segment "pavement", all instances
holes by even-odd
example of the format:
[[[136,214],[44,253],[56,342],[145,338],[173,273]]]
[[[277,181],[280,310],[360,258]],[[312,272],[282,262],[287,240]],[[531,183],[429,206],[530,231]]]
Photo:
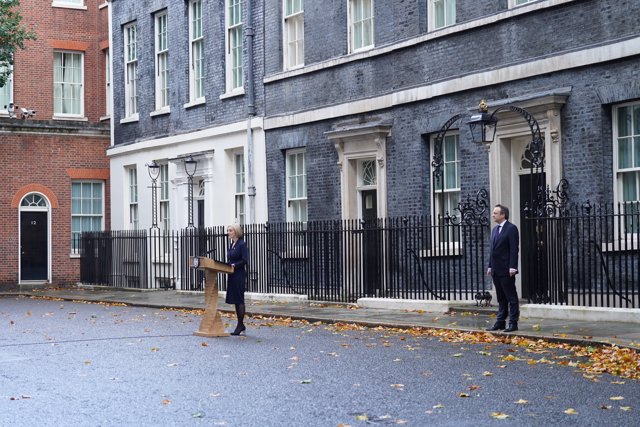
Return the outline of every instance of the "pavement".
[[[364,308],[348,304],[292,301],[286,302],[263,301],[246,299],[246,311],[249,316],[275,317],[307,320],[311,322],[342,323],[351,323],[372,327],[381,326],[397,328],[414,328],[447,329],[474,332],[484,331],[495,322],[496,304],[489,307],[478,307],[473,303],[452,307],[448,313],[436,313],[420,310],[407,310],[376,308]],[[0,288],[0,298],[17,296],[54,298],[73,301],[116,303],[155,308],[205,309],[203,293],[192,293],[169,290],[154,290],[140,291],[124,289],[97,287],[27,287],[15,286]],[[640,324],[627,322],[594,320],[565,320],[520,316],[519,331],[513,335],[536,339],[585,345],[613,345],[640,350]],[[234,307],[226,304],[220,296],[218,307],[221,312],[234,313]],[[512,335],[496,331],[495,335]]]

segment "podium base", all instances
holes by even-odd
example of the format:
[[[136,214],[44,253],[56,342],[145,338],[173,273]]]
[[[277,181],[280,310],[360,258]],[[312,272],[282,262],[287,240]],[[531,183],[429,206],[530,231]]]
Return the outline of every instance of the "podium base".
[[[192,334],[195,336],[205,337],[209,338],[216,337],[227,337],[231,335],[228,333],[213,333],[198,331],[197,331]]]

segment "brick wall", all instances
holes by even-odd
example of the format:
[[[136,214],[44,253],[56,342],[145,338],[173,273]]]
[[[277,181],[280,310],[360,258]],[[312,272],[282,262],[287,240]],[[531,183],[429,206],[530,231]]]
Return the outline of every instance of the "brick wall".
[[[105,227],[110,227],[110,214],[109,168],[105,150],[109,147],[109,121],[99,121],[105,114],[105,70],[104,51],[108,46],[108,8],[99,8],[100,0],[85,0],[86,9],[52,7],[52,0],[21,0],[20,8],[24,25],[36,32],[37,40],[27,42],[27,49],[16,51],[14,70],[14,102],[17,106],[36,110],[36,116],[27,120],[0,118],[0,167],[3,172],[3,183],[0,195],[0,266],[0,284],[14,284],[18,282],[20,263],[20,215],[19,204],[25,194],[34,191],[45,195],[50,200],[51,272],[52,283],[75,283],[79,278],[79,258],[71,258],[71,177],[103,180],[105,187]],[[87,120],[53,120],[53,54],[55,49],[68,49],[84,52],[84,112]]]

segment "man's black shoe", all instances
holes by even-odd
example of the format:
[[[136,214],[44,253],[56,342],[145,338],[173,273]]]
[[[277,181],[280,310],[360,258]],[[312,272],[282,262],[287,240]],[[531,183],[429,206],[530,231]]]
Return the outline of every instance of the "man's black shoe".
[[[506,324],[501,322],[497,322],[490,328],[485,329],[488,331],[496,331],[505,329]]]
[[[508,328],[505,329],[504,332],[513,332],[518,331],[518,327],[517,323],[510,323]]]

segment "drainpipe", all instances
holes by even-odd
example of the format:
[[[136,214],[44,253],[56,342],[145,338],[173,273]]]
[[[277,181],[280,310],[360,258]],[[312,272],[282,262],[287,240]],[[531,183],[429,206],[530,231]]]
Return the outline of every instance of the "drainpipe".
[[[254,151],[253,142],[252,119],[256,114],[255,105],[254,82],[253,66],[254,64],[254,52],[253,48],[254,38],[253,15],[253,0],[246,0],[247,8],[245,35],[247,43],[247,62],[248,66],[247,71],[247,95],[246,99],[247,103],[247,147],[246,151],[247,163],[247,181],[248,207],[248,216],[247,223],[251,224],[255,224],[255,202],[256,190],[254,182]]]

